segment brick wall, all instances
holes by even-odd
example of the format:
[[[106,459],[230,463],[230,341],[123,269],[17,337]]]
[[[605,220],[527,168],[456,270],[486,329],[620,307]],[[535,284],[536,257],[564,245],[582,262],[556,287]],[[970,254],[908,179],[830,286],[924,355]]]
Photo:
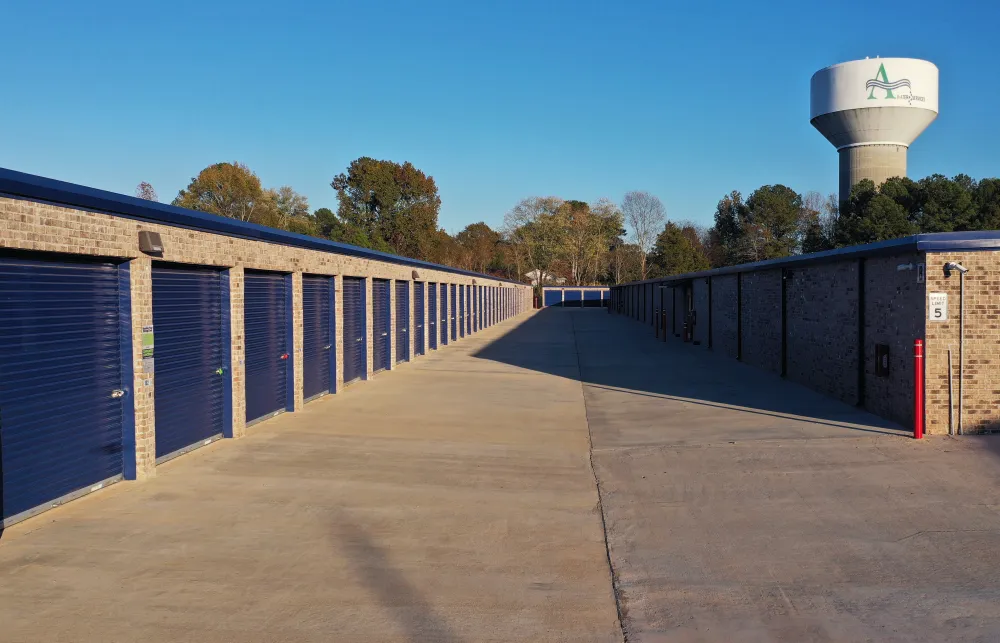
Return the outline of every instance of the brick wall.
[[[1000,256],[993,252],[931,253],[926,254],[927,270],[926,293],[946,293],[948,297],[948,320],[944,322],[931,321],[926,315],[926,365],[925,384],[927,408],[926,419],[927,429],[935,433],[947,433],[949,421],[948,370],[948,348],[952,348],[954,413],[956,430],[958,425],[960,329],[960,277],[956,270],[948,278],[942,269],[945,263],[954,261],[970,269],[965,278],[964,360],[963,393],[963,426],[966,433],[1000,431],[1000,373],[997,368],[1000,362]]]
[[[737,284],[738,276],[733,274],[712,277],[712,350],[716,351],[733,359],[737,359],[737,334],[738,330],[737,307]]]
[[[743,362],[776,373],[781,371],[781,269],[743,272],[742,295],[742,334]]]
[[[230,289],[232,399],[232,435],[237,438],[245,434],[245,397],[243,295],[243,268],[292,273],[294,409],[302,407],[302,305],[301,273],[335,276],[336,298],[335,314],[336,334],[336,382],[331,383],[335,391],[342,389],[343,375],[342,311],[340,302],[343,275],[366,277],[369,338],[371,329],[371,278],[411,281],[414,267],[368,259],[238,238],[128,219],[111,215],[33,201],[0,196],[0,248],[117,258],[130,264],[134,410],[135,418],[137,478],[149,477],[155,473],[155,375],[143,372],[141,353],[141,327],[152,324],[152,299],[151,268],[153,260],[228,268]],[[489,278],[465,276],[438,270],[418,268],[419,279],[438,283],[500,286],[501,282]],[[137,236],[141,229],[160,233],[164,247],[164,255],[153,259],[139,252]],[[526,302],[530,300],[530,287],[517,286]],[[372,344],[368,341],[368,373],[372,371]]]
[[[786,314],[787,378],[848,403],[855,404],[858,400],[858,264],[855,259],[831,263],[817,264],[792,268],[786,272]]]
[[[865,407],[870,412],[898,423],[908,428],[913,426],[913,342],[924,333],[924,284],[917,283],[917,264],[924,261],[923,253],[906,253],[890,256],[869,258],[865,260]],[[889,375],[883,377],[877,376],[875,354],[877,344],[889,345]],[[899,270],[900,266],[912,266],[913,269]],[[939,427],[932,432],[940,433]]]

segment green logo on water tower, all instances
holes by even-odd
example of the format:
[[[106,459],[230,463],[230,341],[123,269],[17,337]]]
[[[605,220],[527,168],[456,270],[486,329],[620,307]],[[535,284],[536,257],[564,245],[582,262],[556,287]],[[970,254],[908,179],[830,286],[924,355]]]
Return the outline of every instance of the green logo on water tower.
[[[912,90],[909,80],[904,78],[893,82],[889,81],[884,64],[880,64],[878,71],[873,79],[868,80],[865,87],[870,89],[868,100],[875,99],[874,93],[876,89],[881,89],[886,92],[885,99],[896,99],[892,91],[904,87]]]

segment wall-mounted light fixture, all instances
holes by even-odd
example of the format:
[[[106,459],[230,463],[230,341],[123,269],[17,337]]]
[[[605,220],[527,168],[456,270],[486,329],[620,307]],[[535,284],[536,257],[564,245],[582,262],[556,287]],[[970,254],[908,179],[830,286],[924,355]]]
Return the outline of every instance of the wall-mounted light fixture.
[[[160,234],[152,231],[139,231],[138,236],[139,247],[140,251],[146,254],[158,256],[162,256],[164,250]]]

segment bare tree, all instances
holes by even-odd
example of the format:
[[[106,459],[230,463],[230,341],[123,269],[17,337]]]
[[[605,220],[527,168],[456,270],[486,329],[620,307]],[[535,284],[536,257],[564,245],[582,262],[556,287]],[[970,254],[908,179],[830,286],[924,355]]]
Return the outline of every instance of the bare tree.
[[[135,196],[140,199],[156,202],[159,200],[156,192],[151,184],[143,180],[135,189]]]
[[[665,209],[661,201],[655,196],[643,191],[630,191],[624,197],[621,208],[627,222],[632,227],[632,239],[642,252],[641,263],[641,279],[647,279],[647,257],[665,220]]]

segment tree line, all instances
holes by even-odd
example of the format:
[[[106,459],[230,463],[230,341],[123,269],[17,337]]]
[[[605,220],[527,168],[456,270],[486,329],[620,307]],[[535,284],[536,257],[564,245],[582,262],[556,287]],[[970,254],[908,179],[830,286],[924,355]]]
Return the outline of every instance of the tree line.
[[[976,180],[962,174],[951,178],[936,174],[918,181],[894,177],[877,187],[869,179],[859,182],[844,201],[814,192],[801,195],[783,184],[761,186],[746,197],[734,190],[718,202],[711,227],[667,219],[665,207],[657,197],[641,190],[627,193],[619,205],[606,198],[591,202],[548,196],[525,197],[506,213],[502,228],[496,231],[484,222],[475,222],[453,236],[437,225],[441,201],[434,178],[410,164],[362,157],[352,162],[344,172],[333,177],[330,184],[337,196],[337,210],[311,209],[307,198],[286,185],[267,189],[252,170],[240,162],[216,163],[202,170],[172,201],[173,205],[514,280],[577,285],[621,283],[891,239],[918,233],[1000,229],[1000,178]],[[145,181],[136,188],[137,197],[156,200],[155,189]]]

